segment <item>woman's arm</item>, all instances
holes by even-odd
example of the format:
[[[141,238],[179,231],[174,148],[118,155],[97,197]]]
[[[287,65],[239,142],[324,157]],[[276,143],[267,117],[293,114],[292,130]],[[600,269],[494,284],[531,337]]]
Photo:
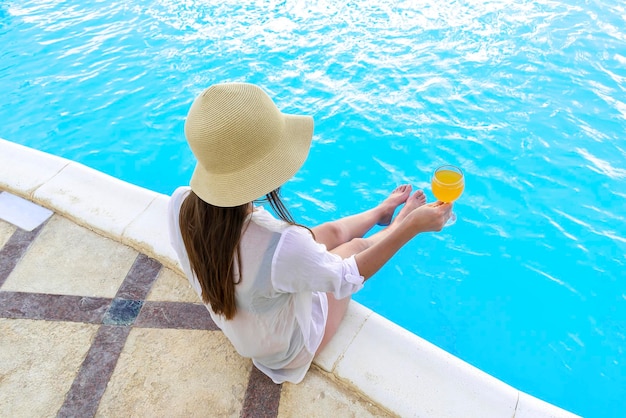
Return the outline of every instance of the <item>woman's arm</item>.
[[[388,261],[396,254],[398,250],[419,233],[434,231],[440,231],[444,226],[450,215],[452,205],[441,202],[436,202],[421,206],[413,210],[401,221],[367,238],[353,240],[331,251],[345,258],[354,255],[360,273],[366,281],[373,275]]]

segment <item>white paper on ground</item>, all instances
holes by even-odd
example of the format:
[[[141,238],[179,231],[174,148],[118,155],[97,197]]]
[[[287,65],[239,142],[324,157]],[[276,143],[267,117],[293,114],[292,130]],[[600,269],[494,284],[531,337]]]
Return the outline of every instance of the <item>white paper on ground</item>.
[[[7,192],[0,192],[0,219],[4,220],[18,227],[27,231],[31,231],[40,225],[50,217],[54,213],[50,210],[40,206],[20,197],[14,195]]]

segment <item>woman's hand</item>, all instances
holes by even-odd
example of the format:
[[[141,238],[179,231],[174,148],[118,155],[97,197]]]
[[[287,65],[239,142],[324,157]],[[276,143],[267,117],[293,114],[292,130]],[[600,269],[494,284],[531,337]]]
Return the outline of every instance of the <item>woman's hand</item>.
[[[423,232],[441,231],[447,221],[450,217],[452,208],[452,204],[439,201],[432,203],[423,205],[415,209],[410,213],[407,216],[403,222],[404,226],[408,226],[416,234]]]
[[[433,231],[441,231],[451,214],[452,204],[439,202],[429,204],[425,204],[410,211],[397,227],[390,227],[385,231],[388,231],[383,237],[373,245],[355,255],[355,259],[360,273],[366,280],[376,272],[404,245],[419,233]]]

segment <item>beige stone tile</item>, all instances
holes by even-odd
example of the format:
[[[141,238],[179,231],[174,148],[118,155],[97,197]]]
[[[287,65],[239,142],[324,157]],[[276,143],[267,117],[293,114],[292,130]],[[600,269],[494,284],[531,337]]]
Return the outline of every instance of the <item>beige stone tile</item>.
[[[190,417],[239,417],[251,369],[251,362],[240,357],[221,332],[195,330],[153,329],[136,328],[132,330],[99,406],[96,416],[105,417],[129,416]]]
[[[16,230],[17,228],[13,225],[7,222],[0,220],[0,249],[3,247],[13,234]]]
[[[97,331],[98,326],[89,324],[7,319],[0,319],[0,417],[35,417],[54,416],[61,407]]]
[[[287,383],[283,384],[278,415],[279,418],[302,417],[380,417],[392,416],[386,411],[350,390],[331,380],[316,368],[311,368],[301,383],[296,385]]]
[[[177,302],[202,303],[199,297],[194,291],[186,278],[167,268],[162,268],[146,300],[155,301],[170,301]]]
[[[81,227],[58,215],[54,215],[47,224],[33,243],[28,251],[4,283],[3,290],[102,297],[113,298],[137,256],[137,252],[126,246]]]

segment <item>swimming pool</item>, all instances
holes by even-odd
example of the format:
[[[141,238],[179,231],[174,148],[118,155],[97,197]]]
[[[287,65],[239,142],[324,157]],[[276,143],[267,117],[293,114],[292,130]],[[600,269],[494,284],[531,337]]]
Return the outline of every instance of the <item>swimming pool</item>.
[[[459,221],[439,234],[420,237],[403,250],[354,299],[439,346],[524,391],[584,416],[616,416],[626,407],[626,272],[626,2],[465,0],[376,2],[284,1],[280,2],[124,1],[106,0],[87,5],[76,1],[4,1],[0,8],[0,137],[72,159],[163,194],[188,181],[194,162],[182,136],[183,119],[193,98],[203,88],[218,81],[245,81],[261,84],[284,111],[314,115],[316,135],[308,162],[284,191],[297,220],[311,225],[367,208],[381,200],[397,183],[409,182],[431,194],[428,180],[433,169],[445,162],[461,165],[467,174],[467,189],[455,208]]]

